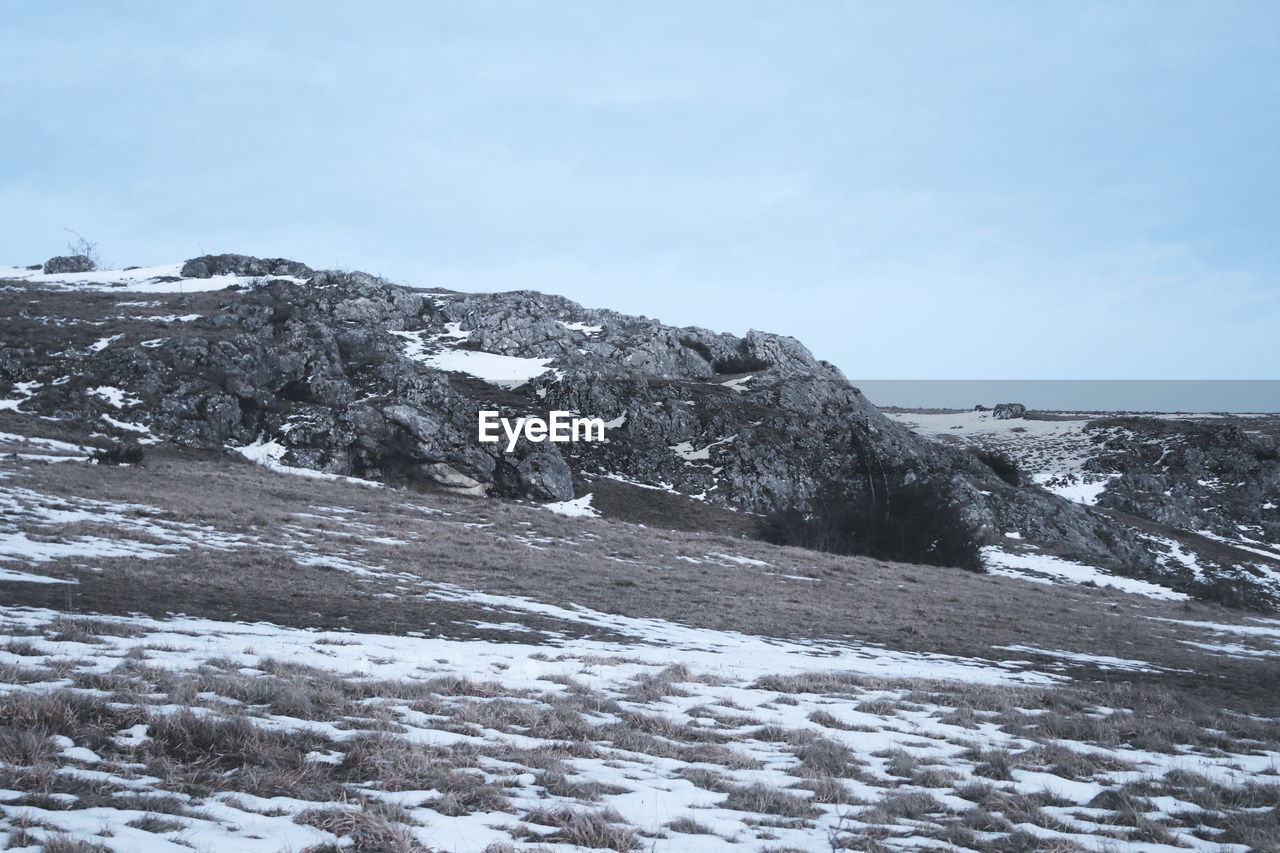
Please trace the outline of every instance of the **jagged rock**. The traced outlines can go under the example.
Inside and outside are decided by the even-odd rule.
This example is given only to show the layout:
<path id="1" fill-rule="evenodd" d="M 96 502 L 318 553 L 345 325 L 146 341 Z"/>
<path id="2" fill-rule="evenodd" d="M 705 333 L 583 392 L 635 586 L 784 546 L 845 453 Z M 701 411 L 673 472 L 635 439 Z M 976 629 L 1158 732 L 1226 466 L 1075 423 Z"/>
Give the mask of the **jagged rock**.
<path id="1" fill-rule="evenodd" d="M 222 254 L 220 255 L 206 255 L 187 261 L 182 268 L 181 276 L 191 278 L 208 278 L 218 275 L 231 275 L 260 277 L 273 276 L 288 276 L 308 279 L 314 271 L 305 264 L 281 258 L 266 259 L 234 254 Z"/>
<path id="2" fill-rule="evenodd" d="M 1026 417 L 1027 409 L 1023 404 L 1017 403 L 1000 403 L 995 406 L 993 412 L 994 419 L 1013 419 Z"/>
<path id="3" fill-rule="evenodd" d="M 1262 542 L 1280 542 L 1280 453 L 1275 438 L 1230 424 L 1135 417 L 1121 417 L 1091 421 L 1085 428 L 1099 440 L 1098 453 L 1085 464 L 1086 471 L 1110 477 L 1098 501 L 1099 506 L 1115 509 L 1188 530 L 1208 530 L 1219 536 L 1238 540 L 1243 535 Z"/>
<path id="4" fill-rule="evenodd" d="M 43 265 L 43 272 L 47 274 L 78 273 L 95 271 L 97 267 L 95 263 L 88 255 L 78 254 L 70 256 L 58 256 L 48 259 Z"/>
<path id="5" fill-rule="evenodd" d="M 561 455 L 553 450 L 532 452 L 514 467 L 519 481 L 519 491 L 533 498 L 558 501 L 571 500 L 574 496 L 571 470 Z"/>

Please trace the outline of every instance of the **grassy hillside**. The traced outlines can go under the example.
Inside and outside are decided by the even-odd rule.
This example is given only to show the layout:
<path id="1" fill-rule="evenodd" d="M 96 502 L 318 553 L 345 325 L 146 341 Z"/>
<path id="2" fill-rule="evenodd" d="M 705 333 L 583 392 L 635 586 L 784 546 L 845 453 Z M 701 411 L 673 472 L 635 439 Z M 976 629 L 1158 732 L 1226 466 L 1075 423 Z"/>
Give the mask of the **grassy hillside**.
<path id="1" fill-rule="evenodd" d="M 644 523 L 559 516 L 538 507 L 274 472 L 229 455 L 151 446 L 142 465 L 112 466 L 85 462 L 93 438 L 51 421 L 0 411 L 0 668 L 0 801 L 8 847 L 53 850 L 695 850 L 958 849 L 981 850 L 1269 850 L 1280 844 L 1280 731 L 1273 706 L 1280 675 L 1280 622 L 1210 605 L 1126 593 L 1117 589 L 823 555 L 700 530 L 695 504 L 611 484 L 606 503 L 644 517 Z"/>

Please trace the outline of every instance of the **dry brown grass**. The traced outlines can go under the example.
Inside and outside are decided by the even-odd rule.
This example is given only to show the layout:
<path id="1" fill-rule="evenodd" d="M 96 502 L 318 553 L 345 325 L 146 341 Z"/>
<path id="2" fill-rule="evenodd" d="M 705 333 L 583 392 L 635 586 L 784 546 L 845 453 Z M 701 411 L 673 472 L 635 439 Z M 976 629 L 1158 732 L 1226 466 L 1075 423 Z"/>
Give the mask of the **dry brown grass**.
<path id="1" fill-rule="evenodd" d="M 558 831 L 549 835 L 532 834 L 532 839 L 577 845 L 588 848 L 627 851 L 639 849 L 643 846 L 634 827 L 628 826 L 617 813 L 611 810 L 590 811 L 564 807 L 552 810 L 537 808 L 524 814 L 521 819 L 539 825 L 557 827 Z"/>
<path id="2" fill-rule="evenodd" d="M 776 815 L 793 818 L 802 818 L 813 817 L 819 813 L 810 799 L 790 793 L 782 789 L 757 783 L 746 786 L 738 786 L 731 789 L 720 807 L 758 814 Z"/>

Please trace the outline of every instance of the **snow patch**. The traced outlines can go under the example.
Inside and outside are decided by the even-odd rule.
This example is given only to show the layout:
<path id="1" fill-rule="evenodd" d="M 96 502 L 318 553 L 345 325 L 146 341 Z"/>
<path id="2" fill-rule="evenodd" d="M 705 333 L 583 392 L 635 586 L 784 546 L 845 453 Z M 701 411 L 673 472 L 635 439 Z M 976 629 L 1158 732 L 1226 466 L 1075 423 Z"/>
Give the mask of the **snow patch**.
<path id="1" fill-rule="evenodd" d="M 600 517 L 599 511 L 592 507 L 592 494 L 588 493 L 576 499 L 542 504 L 540 507 L 560 515 L 571 517 Z"/>
<path id="2" fill-rule="evenodd" d="M 1188 601 L 1187 595 L 1147 581 L 1110 574 L 1101 569 L 1046 554 L 1016 554 L 1003 551 L 993 545 L 982 548 L 983 560 L 991 574 L 1013 577 L 1048 584 L 1063 582 L 1111 587 L 1127 592 L 1165 600 Z"/>
<path id="3" fill-rule="evenodd" d="M 286 465 L 280 461 L 289 449 L 277 441 L 260 438 L 254 444 L 230 448 L 249 459 L 274 471 L 316 479 L 348 482 L 375 488 L 383 488 L 382 483 L 305 468 Z"/>
<path id="4" fill-rule="evenodd" d="M 181 276 L 182 263 L 125 270 L 101 270 L 79 273 L 56 273 L 46 274 L 41 271 L 10 267 L 0 267 L 0 279 L 25 281 L 30 283 L 63 287 L 70 289 L 105 290 L 136 293 L 191 293 L 221 290 L 231 286 L 249 287 L 259 279 L 252 276 L 220 275 L 207 278 L 185 278 Z M 304 284 L 306 279 L 289 276 L 269 276 L 272 280 L 281 279 Z"/>
<path id="5" fill-rule="evenodd" d="M 97 397 L 115 408 L 131 407 L 141 405 L 142 399 L 114 386 L 101 385 L 87 391 L 89 395 Z"/>

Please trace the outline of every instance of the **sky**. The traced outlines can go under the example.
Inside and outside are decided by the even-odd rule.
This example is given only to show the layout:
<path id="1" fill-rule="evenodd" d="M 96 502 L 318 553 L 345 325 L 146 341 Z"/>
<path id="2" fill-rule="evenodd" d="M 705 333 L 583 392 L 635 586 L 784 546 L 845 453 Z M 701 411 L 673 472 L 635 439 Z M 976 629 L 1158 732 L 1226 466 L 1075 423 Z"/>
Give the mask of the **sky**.
<path id="1" fill-rule="evenodd" d="M 163 264 L 217 251 L 294 258 L 314 266 L 365 270 L 405 284 L 471 291 L 534 289 L 671 323 L 741 333 L 753 328 L 793 335 L 855 379 L 1280 379 L 1274 336 L 1280 327 L 1280 4 L 1272 2 L 650 2 L 156 3 L 0 1 L 0 264 L 29 264 L 66 251 L 70 228 L 97 244 L 102 261 L 115 266 Z"/>

